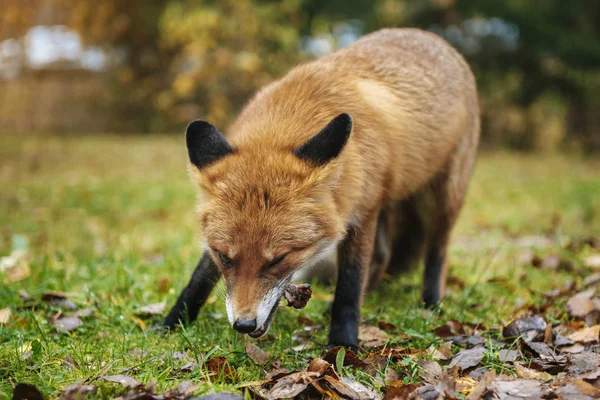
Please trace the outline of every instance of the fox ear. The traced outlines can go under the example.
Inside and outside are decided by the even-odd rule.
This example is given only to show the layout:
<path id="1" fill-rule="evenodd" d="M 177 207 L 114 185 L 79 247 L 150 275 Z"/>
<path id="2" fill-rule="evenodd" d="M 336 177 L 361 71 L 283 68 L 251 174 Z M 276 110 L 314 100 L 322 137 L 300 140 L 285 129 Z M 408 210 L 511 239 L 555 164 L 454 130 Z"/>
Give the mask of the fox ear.
<path id="1" fill-rule="evenodd" d="M 233 149 L 219 130 L 209 123 L 201 120 L 195 120 L 189 124 L 186 130 L 186 141 L 190 160 L 193 165 L 200 169 L 216 161 L 225 156 L 234 152 Z"/>
<path id="2" fill-rule="evenodd" d="M 332 120 L 318 133 L 312 137 L 304 144 L 296 149 L 294 153 L 296 156 L 312 164 L 319 165 L 324 165 L 339 155 L 346 143 L 352 129 L 352 119 L 349 114 L 345 113 L 339 115 Z"/>

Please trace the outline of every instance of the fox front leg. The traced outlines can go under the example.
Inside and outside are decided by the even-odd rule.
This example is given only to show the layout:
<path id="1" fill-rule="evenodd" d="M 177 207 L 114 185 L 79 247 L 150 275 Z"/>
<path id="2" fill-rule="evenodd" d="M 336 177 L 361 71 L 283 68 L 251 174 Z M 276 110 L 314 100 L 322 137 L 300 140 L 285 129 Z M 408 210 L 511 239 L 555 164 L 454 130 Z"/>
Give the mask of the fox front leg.
<path id="1" fill-rule="evenodd" d="M 168 329 L 173 329 L 180 321 L 185 324 L 193 322 L 196 318 L 200 309 L 206 301 L 212 290 L 220 278 L 220 273 L 217 267 L 207 251 L 205 251 L 199 261 L 190 281 L 179 297 L 177 301 L 161 325 Z"/>
<path id="2" fill-rule="evenodd" d="M 360 320 L 360 309 L 362 298 L 369 276 L 368 270 L 373 251 L 377 221 L 377 212 L 374 217 L 369 219 L 366 225 L 360 228 L 349 228 L 346 237 L 340 244 L 338 250 L 338 276 L 334 300 L 332 307 L 331 325 L 329 336 L 329 346 L 343 346 L 357 349 L 358 343 L 358 331 Z"/>

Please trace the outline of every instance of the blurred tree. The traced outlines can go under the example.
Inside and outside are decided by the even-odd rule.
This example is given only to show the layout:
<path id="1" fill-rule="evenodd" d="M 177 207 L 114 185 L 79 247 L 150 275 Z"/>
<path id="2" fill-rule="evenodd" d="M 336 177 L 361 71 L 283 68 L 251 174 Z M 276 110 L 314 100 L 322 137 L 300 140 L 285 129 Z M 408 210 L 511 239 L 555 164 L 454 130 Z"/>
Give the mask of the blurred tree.
<path id="1" fill-rule="evenodd" d="M 175 46 L 161 47 L 159 21 L 170 0 L 129 0 L 125 1 L 115 0 L 56 0 L 60 6 L 70 10 L 65 23 L 80 34 L 85 44 L 97 46 L 103 49 L 108 56 L 111 67 L 107 82 L 111 94 L 110 101 L 107 105 L 115 114 L 113 130 L 120 131 L 145 132 L 167 129 L 165 122 L 153 107 L 153 97 L 168 84 L 167 76 L 169 67 L 178 50 Z"/>
<path id="2" fill-rule="evenodd" d="M 168 49 L 181 49 L 170 67 L 172 85 L 157 96 L 155 103 L 159 110 L 168 114 L 172 121 L 178 124 L 186 123 L 195 118 L 207 119 L 219 126 L 228 123 L 240 107 L 256 90 L 283 73 L 302 58 L 299 52 L 299 31 L 304 21 L 298 0 L 268 1 L 236 0 L 223 0 L 209 1 L 189 0 L 181 2 L 171 2 L 160 19 L 161 44 Z"/>

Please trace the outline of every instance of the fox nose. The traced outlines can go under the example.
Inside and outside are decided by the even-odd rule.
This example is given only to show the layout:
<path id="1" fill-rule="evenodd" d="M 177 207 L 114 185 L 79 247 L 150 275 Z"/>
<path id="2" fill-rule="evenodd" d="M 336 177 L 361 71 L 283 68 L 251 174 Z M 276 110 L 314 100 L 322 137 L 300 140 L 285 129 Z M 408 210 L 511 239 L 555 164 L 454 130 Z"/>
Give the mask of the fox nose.
<path id="1" fill-rule="evenodd" d="M 233 328 L 237 331 L 241 333 L 250 333 L 256 330 L 257 325 L 256 320 L 257 319 L 242 318 L 238 318 L 233 324 Z"/>

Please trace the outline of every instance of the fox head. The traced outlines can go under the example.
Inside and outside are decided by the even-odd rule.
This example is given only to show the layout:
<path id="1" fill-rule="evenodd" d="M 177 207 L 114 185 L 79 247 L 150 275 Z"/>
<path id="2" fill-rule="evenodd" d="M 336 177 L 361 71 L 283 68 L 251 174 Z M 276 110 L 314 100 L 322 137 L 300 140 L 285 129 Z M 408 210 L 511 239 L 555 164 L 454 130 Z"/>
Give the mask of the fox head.
<path id="1" fill-rule="evenodd" d="M 198 120 L 191 123 L 185 131 L 192 178 L 199 185 L 201 193 L 199 220 L 205 241 L 205 245 L 222 274 L 226 288 L 226 306 L 228 318 L 234 329 L 258 338 L 267 332 L 284 290 L 291 281 L 295 272 L 314 263 L 341 240 L 345 231 L 345 220 L 340 217 L 332 190 L 337 182 L 339 157 L 352 130 L 352 118 L 347 114 L 340 114 L 301 145 L 275 145 L 273 141 L 247 140 L 230 144 L 217 128 L 206 122 Z"/>

